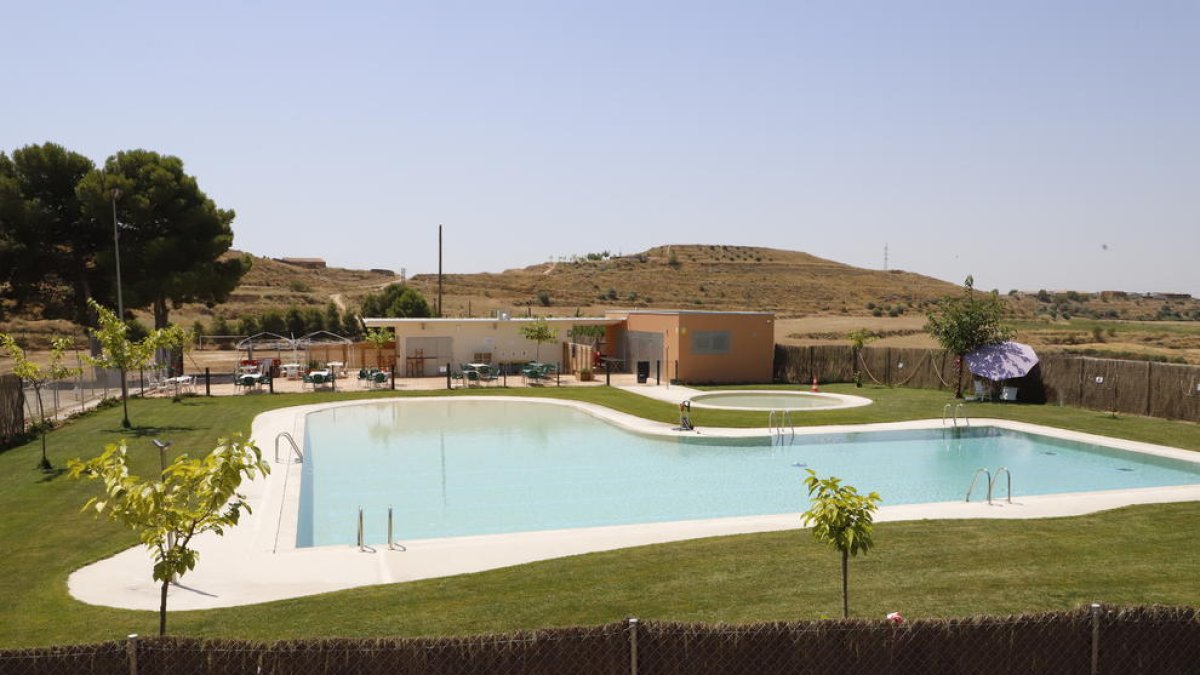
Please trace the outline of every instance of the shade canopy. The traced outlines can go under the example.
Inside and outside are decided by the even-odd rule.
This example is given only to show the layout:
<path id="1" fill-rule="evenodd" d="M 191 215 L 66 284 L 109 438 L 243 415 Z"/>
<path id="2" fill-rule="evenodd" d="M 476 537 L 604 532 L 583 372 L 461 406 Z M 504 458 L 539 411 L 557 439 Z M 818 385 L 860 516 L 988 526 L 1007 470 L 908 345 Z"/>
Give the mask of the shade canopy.
<path id="1" fill-rule="evenodd" d="M 1033 349 L 1029 346 L 1018 342 L 1007 341 L 1000 343 L 981 346 L 965 355 L 965 360 L 971 373 L 989 380 L 998 381 L 1023 377 L 1037 364 L 1039 359 Z"/>

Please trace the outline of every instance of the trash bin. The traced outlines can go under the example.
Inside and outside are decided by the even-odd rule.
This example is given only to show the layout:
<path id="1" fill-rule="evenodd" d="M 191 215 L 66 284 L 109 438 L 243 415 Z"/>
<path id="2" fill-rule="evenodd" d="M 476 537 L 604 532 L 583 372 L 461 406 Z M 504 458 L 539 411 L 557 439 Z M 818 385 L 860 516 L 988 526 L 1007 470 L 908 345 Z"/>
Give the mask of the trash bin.
<path id="1" fill-rule="evenodd" d="M 648 380 L 650 369 L 650 361 L 638 361 L 636 364 L 637 383 L 646 383 Z"/>

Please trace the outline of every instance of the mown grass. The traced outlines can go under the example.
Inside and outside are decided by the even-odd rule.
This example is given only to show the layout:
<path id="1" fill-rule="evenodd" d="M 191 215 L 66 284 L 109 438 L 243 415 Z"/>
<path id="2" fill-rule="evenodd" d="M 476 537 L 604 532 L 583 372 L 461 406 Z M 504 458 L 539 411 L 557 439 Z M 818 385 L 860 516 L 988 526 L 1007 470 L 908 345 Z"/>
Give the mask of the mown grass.
<path id="1" fill-rule="evenodd" d="M 837 556 L 796 532 L 722 538 L 587 555 L 454 578 L 369 588 L 234 609 L 172 613 L 168 626 L 177 634 L 271 638 L 331 635 L 421 635 L 491 631 L 609 621 L 631 614 L 653 619 L 753 622 L 838 614 Z M 1066 608 L 1085 601 L 1199 603 L 1200 550 L 1193 537 L 1200 504 L 1138 507 L 1080 518 L 1015 523 L 944 521 L 879 525 L 877 551 L 852 564 L 852 610 L 865 617 L 901 608 L 911 615 L 940 616 Z M 0 453 L 0 637 L 0 646 L 76 643 L 156 631 L 156 614 L 86 606 L 69 598 L 65 581 L 72 570 L 137 543 L 132 533 L 78 511 L 96 487 L 35 470 L 40 446 L 35 442 Z M 392 395 L 372 392 L 237 397 L 131 401 L 132 431 L 121 430 L 119 407 L 90 414 L 49 435 L 50 458 L 60 468 L 69 457 L 91 457 L 107 443 L 128 438 L 134 470 L 146 475 L 157 471 L 158 455 L 150 441 L 157 437 L 174 441 L 173 451 L 208 451 L 218 436 L 247 431 L 255 414 L 279 406 Z M 970 404 L 973 416 L 1004 417 L 1200 450 L 1200 426 L 1045 406 Z M 940 416 L 945 392 L 866 388 L 854 391 L 877 400 L 866 408 L 796 415 L 802 422 L 816 424 L 889 421 Z M 666 423 L 678 419 L 676 407 L 608 388 L 478 390 L 470 394 L 536 395 L 585 400 Z M 695 411 L 699 425 L 762 426 L 766 413 Z"/>

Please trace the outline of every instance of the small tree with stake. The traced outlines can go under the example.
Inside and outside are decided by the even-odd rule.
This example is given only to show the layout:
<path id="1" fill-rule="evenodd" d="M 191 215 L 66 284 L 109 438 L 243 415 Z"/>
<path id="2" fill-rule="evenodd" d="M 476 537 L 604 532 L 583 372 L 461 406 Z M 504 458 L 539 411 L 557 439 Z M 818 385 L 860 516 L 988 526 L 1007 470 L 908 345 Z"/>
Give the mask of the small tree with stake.
<path id="1" fill-rule="evenodd" d="M 76 459 L 69 462 L 70 477 L 96 479 L 104 482 L 104 497 L 90 499 L 83 507 L 133 528 L 154 557 L 153 579 L 161 583 L 159 635 L 165 635 L 168 587 L 171 582 L 195 567 L 199 553 L 190 546 L 195 535 L 210 531 L 220 534 L 238 524 L 242 510 L 251 511 L 243 495 L 237 492 L 242 481 L 270 471 L 255 444 L 236 438 L 220 439 L 216 448 L 200 460 L 182 454 L 163 470 L 158 480 L 147 480 L 131 474 L 127 462 L 127 449 L 124 442 L 108 445 L 100 456 L 86 462 Z"/>
<path id="2" fill-rule="evenodd" d="M 1012 329 L 1003 325 L 1004 306 L 996 291 L 981 298 L 973 290 L 973 277 L 969 276 L 965 279 L 963 295 L 959 297 L 949 296 L 942 298 L 935 309 L 928 313 L 926 329 L 942 347 L 955 354 L 955 398 L 962 398 L 962 359 L 965 354 L 980 346 L 1002 342 L 1009 339 L 1013 333 Z"/>
<path id="3" fill-rule="evenodd" d="M 382 350 L 388 343 L 392 341 L 392 336 L 390 332 L 384 329 L 372 329 L 367 331 L 364 339 L 376 348 L 377 356 L 377 364 L 379 368 L 383 368 L 382 355 Z"/>
<path id="4" fill-rule="evenodd" d="M 535 361 L 540 361 L 540 344 L 552 342 L 556 339 L 555 331 L 551 328 L 544 317 L 538 317 L 535 321 L 520 328 L 520 332 L 525 339 L 535 342 L 537 346 L 535 348 Z"/>
<path id="5" fill-rule="evenodd" d="M 877 337 L 874 333 L 864 328 L 859 328 L 847 334 L 847 338 L 851 341 L 854 375 L 854 380 L 857 387 L 862 387 L 862 371 L 859 369 L 862 362 L 862 351 L 865 345 Z"/>
<path id="6" fill-rule="evenodd" d="M 173 326 L 156 330 L 140 341 L 131 340 L 128 335 L 128 325 L 113 312 L 93 300 L 89 300 L 89 305 L 97 315 L 99 328 L 90 331 L 102 347 L 100 356 L 84 357 L 91 365 L 122 370 L 122 378 L 126 372 L 134 371 L 149 364 L 157 348 L 174 349 L 187 349 L 192 339 L 190 332 Z M 128 412 L 127 397 L 123 396 L 123 414 L 122 427 L 131 428 Z"/>
<path id="7" fill-rule="evenodd" d="M 50 356 L 50 363 L 45 368 L 28 360 L 24 352 L 16 343 L 14 338 L 5 334 L 0 334 L 0 350 L 7 352 L 14 362 L 13 373 L 23 381 L 27 382 L 33 387 L 39 421 L 36 426 L 40 433 L 41 441 L 41 459 L 38 466 L 44 471 L 50 471 L 53 467 L 48 458 L 46 444 L 46 430 L 51 425 L 46 417 L 42 394 L 42 388 L 49 382 L 73 376 L 79 373 L 81 369 L 64 366 L 62 362 L 64 352 L 72 346 L 72 340 L 68 338 L 53 338 Z"/>
<path id="8" fill-rule="evenodd" d="M 873 514 L 882 498 L 874 492 L 861 496 L 853 486 L 841 485 L 840 479 L 833 477 L 822 479 L 810 468 L 805 482 L 812 504 L 802 517 L 805 525 L 811 525 L 811 534 L 816 541 L 827 544 L 842 553 L 842 573 L 843 617 L 849 618 L 848 583 L 848 561 L 850 556 L 868 552 L 873 545 Z"/>

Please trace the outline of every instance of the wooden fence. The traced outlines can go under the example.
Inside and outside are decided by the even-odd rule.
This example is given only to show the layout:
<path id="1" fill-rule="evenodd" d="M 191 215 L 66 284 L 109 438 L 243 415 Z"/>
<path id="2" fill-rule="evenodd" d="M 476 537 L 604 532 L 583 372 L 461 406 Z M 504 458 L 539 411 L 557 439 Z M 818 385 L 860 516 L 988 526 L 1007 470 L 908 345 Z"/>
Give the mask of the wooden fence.
<path id="1" fill-rule="evenodd" d="M 1062 405 L 1122 413 L 1200 422 L 1200 367 L 1184 365 L 1096 358 L 1050 353 L 1041 356 L 1040 364 L 1027 376 L 1007 382 L 1018 389 L 1019 401 Z M 856 358 L 850 346 L 777 346 L 775 351 L 774 376 L 777 382 L 807 384 L 816 376 L 820 382 L 853 382 L 856 363 L 864 381 L 888 385 L 953 390 L 955 374 L 955 357 L 943 349 L 865 347 Z M 971 392 L 970 375 L 964 369 L 965 391 Z"/>

